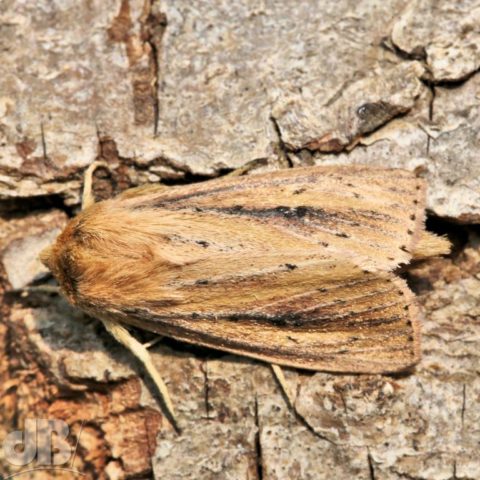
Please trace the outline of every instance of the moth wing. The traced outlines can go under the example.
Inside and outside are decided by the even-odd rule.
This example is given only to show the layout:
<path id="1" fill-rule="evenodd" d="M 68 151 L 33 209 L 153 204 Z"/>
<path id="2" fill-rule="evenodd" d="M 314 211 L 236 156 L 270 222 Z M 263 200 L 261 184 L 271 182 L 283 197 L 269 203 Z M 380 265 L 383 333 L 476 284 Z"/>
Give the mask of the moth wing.
<path id="1" fill-rule="evenodd" d="M 74 284 L 82 308 L 95 313 L 104 311 L 109 317 L 182 340 L 285 365 L 317 370 L 364 372 L 385 372 L 403 370 L 419 359 L 418 319 L 413 297 L 402 280 L 390 273 L 398 264 L 410 262 L 411 253 L 423 231 L 424 183 L 411 173 L 400 170 L 384 170 L 350 166 L 301 168 L 239 178 L 225 178 L 195 185 L 139 190 L 93 206 L 78 217 L 75 238 L 82 238 L 76 256 L 76 268 L 83 273 Z"/>
<path id="2" fill-rule="evenodd" d="M 331 263 L 304 265 L 296 269 L 258 276 L 240 281 L 224 282 L 220 285 L 200 284 L 189 287 L 188 301 L 167 307 L 144 304 L 141 308 L 129 309 L 126 305 L 123 310 L 123 318 L 133 325 L 187 342 L 238 354 L 281 365 L 307 369 L 337 372 L 365 372 L 376 373 L 401 371 L 415 364 L 420 358 L 418 312 L 413 295 L 403 280 L 390 273 L 365 273 L 351 264 L 338 262 L 334 265 Z"/>
<path id="3" fill-rule="evenodd" d="M 203 224 L 215 223 L 219 225 L 224 221 L 231 228 L 242 230 L 261 225 L 276 230 L 278 239 L 290 237 L 316 245 L 329 255 L 356 257 L 358 263 L 370 269 L 391 270 L 401 263 L 408 263 L 423 230 L 425 199 L 425 185 L 422 179 L 405 170 L 378 169 L 363 166 L 333 167 L 320 166 L 316 167 L 289 169 L 244 177 L 225 177 L 201 183 L 166 188 L 162 187 L 145 189 L 145 196 L 140 189 L 134 195 L 119 197 L 126 207 L 157 210 L 160 217 L 165 217 L 165 213 L 177 214 L 177 225 L 184 216 L 193 215 Z M 204 234 L 208 235 L 208 229 L 204 228 Z"/>

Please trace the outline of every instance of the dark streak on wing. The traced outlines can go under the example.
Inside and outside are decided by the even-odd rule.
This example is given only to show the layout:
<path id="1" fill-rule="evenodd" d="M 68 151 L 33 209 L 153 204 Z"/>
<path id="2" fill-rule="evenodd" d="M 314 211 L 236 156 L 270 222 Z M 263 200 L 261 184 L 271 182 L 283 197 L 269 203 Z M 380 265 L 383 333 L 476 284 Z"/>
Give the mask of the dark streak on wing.
<path id="1" fill-rule="evenodd" d="M 328 288 L 326 287 L 317 288 L 317 291 L 324 293 L 332 293 L 334 290 L 361 286 L 372 282 L 371 278 L 367 277 L 367 278 L 354 279 L 343 282 L 331 283 Z M 275 271 L 271 271 L 267 272 L 263 271 L 256 274 L 252 274 L 247 277 L 243 276 L 239 278 L 238 275 L 225 276 L 225 275 L 217 278 L 209 276 L 208 283 L 209 287 L 219 284 L 224 284 L 228 282 L 236 283 L 240 281 L 248 281 L 255 277 L 260 277 L 268 273 L 268 274 L 275 273 Z M 194 285 L 199 285 L 197 280 L 193 282 L 186 282 L 182 284 L 182 287 L 190 287 Z M 289 271 L 296 270 L 300 267 L 297 264 L 293 270 L 287 266 L 284 267 Z M 283 301 L 289 302 L 289 299 L 284 299 Z M 276 272 L 280 271 L 279 267 L 277 267 Z M 302 292 L 308 294 L 312 292 Z M 385 280 L 388 284 L 388 279 Z"/>
<path id="2" fill-rule="evenodd" d="M 234 324 L 284 326 L 299 331 L 303 329 L 322 332 L 331 331 L 351 330 L 352 326 L 361 324 L 363 328 L 382 324 L 386 325 L 400 320 L 402 317 L 395 315 L 368 318 L 367 314 L 376 314 L 397 304 L 389 304 L 346 313 L 322 315 L 321 311 L 317 312 L 279 313 L 275 314 L 243 312 L 238 314 L 216 314 L 201 312 L 194 312 L 187 314 L 152 314 L 148 308 L 137 307 L 133 308 L 124 308 L 124 313 L 140 318 L 146 318 L 151 317 L 156 322 L 167 324 L 171 323 L 172 318 L 192 321 L 192 327 L 197 319 L 216 321 L 221 320 L 236 323 Z"/>
<path id="3" fill-rule="evenodd" d="M 236 215 L 249 216 L 259 218 L 277 218 L 294 219 L 299 220 L 304 219 L 309 220 L 340 221 L 354 225 L 359 227 L 359 223 L 352 219 L 357 215 L 367 218 L 380 219 L 386 222 L 393 222 L 398 223 L 398 219 L 388 215 L 366 210 L 361 211 L 350 209 L 350 215 L 336 211 L 330 212 L 322 208 L 316 208 L 308 206 L 304 206 L 290 207 L 281 205 L 273 208 L 257 209 L 249 209 L 237 204 L 236 206 L 223 208 L 197 208 L 197 211 L 212 211 L 229 215 Z"/>
<path id="4" fill-rule="evenodd" d="M 273 208 L 256 209 L 246 208 L 241 205 L 236 205 L 232 207 L 193 207 L 196 212 L 209 212 L 222 213 L 228 215 L 248 216 L 258 218 L 277 218 L 294 219 L 298 220 L 302 219 L 332 221 L 341 221 L 356 226 L 361 225 L 353 219 L 357 216 L 369 219 L 380 220 L 390 223 L 399 223 L 399 219 L 392 216 L 371 210 L 359 209 L 349 209 L 349 215 L 336 211 L 330 212 L 324 209 L 307 206 L 290 207 L 281 205 Z M 165 208 L 166 205 L 164 201 L 148 206 L 156 208 Z M 173 210 L 181 210 L 187 208 L 191 208 L 181 205 Z M 139 205 L 133 208 L 145 208 L 145 205 Z"/>
<path id="5" fill-rule="evenodd" d="M 259 219 L 280 219 L 292 222 L 299 222 L 302 226 L 316 229 L 320 229 L 324 232 L 344 238 L 350 238 L 351 234 L 335 231 L 326 226 L 335 226 L 342 224 L 353 227 L 359 227 L 383 233 L 385 235 L 392 238 L 396 238 L 395 233 L 386 231 L 378 225 L 374 226 L 364 222 L 362 223 L 358 217 L 369 219 L 380 220 L 389 224 L 399 224 L 399 219 L 386 214 L 369 210 L 350 210 L 348 213 L 335 211 L 330 212 L 325 209 L 306 206 L 290 207 L 281 205 L 273 208 L 258 209 L 246 208 L 241 205 L 236 205 L 232 207 L 193 207 L 194 211 L 200 214 L 204 213 L 208 214 L 212 213 L 233 216 L 238 216 L 249 217 Z M 190 211 L 191 208 L 187 208 L 183 206 L 171 209 L 181 211 L 183 210 Z M 385 248 L 381 245 L 376 245 L 380 248 Z"/>
<path id="6" fill-rule="evenodd" d="M 290 207 L 281 205 L 273 208 L 257 209 L 245 208 L 239 204 L 235 206 L 223 208 L 195 208 L 199 213 L 204 212 L 210 213 L 211 212 L 235 216 L 244 216 L 262 219 L 278 218 L 290 221 L 296 221 L 304 225 L 313 228 L 318 228 L 321 226 L 342 224 L 357 227 L 367 228 L 371 230 L 379 231 L 388 236 L 395 237 L 394 233 L 385 231 L 378 225 L 372 226 L 367 223 L 358 221 L 358 216 L 368 219 L 382 220 L 383 222 L 391 224 L 399 224 L 399 219 L 386 214 L 369 210 L 350 210 L 349 213 L 336 211 L 327 211 L 326 209 L 307 206 Z M 351 235 L 344 232 L 334 232 L 324 228 L 324 231 L 344 238 L 350 238 Z"/>
<path id="7" fill-rule="evenodd" d="M 362 328 L 365 332 L 374 332 L 375 340 L 365 344 L 365 336 L 350 336 L 345 340 L 338 341 L 333 344 L 321 345 L 321 340 L 309 347 L 292 341 L 289 345 L 278 345 L 273 342 L 259 344 L 247 343 L 240 337 L 232 336 L 226 337 L 222 335 L 221 330 L 207 331 L 195 329 L 195 322 L 182 322 L 182 326 L 173 326 L 169 320 L 161 321 L 158 316 L 153 316 L 137 311 L 136 315 L 131 311 L 131 324 L 136 325 L 135 316 L 140 319 L 138 324 L 141 328 L 183 340 L 190 343 L 208 346 L 225 351 L 238 351 L 245 355 L 255 358 L 274 359 L 279 363 L 285 365 L 297 365 L 304 368 L 310 368 L 311 364 L 315 370 L 320 369 L 316 365 L 320 363 L 325 365 L 321 369 L 328 371 L 341 371 L 372 372 L 371 366 L 367 368 L 355 366 L 355 361 L 348 360 L 346 366 L 339 363 L 339 355 L 351 356 L 353 360 L 360 355 L 371 357 L 370 361 L 371 365 L 377 364 L 377 371 L 397 371 L 409 366 L 415 361 L 415 351 L 413 347 L 413 331 L 407 322 L 397 316 L 377 319 L 369 324 L 364 324 Z M 385 361 L 385 357 L 397 356 L 403 356 L 396 361 L 400 368 Z M 272 324 L 270 336 L 274 336 L 275 329 L 285 330 L 285 326 Z M 398 328 L 386 330 L 378 329 L 379 325 L 391 326 L 396 324 Z M 215 321 L 222 320 L 218 318 L 211 318 Z M 292 336 L 295 331 L 290 329 Z"/>

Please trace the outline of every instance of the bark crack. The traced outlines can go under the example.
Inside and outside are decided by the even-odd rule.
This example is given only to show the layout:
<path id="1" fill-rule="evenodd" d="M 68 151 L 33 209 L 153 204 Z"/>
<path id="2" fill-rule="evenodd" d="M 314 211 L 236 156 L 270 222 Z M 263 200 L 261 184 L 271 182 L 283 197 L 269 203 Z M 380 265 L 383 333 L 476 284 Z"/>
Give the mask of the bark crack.
<path id="1" fill-rule="evenodd" d="M 368 450 L 367 457 L 368 466 L 369 470 L 370 480 L 376 480 L 375 472 L 375 468 L 373 459 L 369 451 Z"/>
<path id="2" fill-rule="evenodd" d="M 343 407 L 345 415 L 348 416 L 348 408 L 347 403 L 345 398 L 344 393 L 341 389 L 338 393 L 339 393 L 340 398 L 342 402 Z"/>
<path id="3" fill-rule="evenodd" d="M 254 419 L 256 428 L 255 439 L 255 446 L 256 462 L 257 470 L 256 468 L 257 476 L 257 480 L 263 480 L 264 475 L 263 468 L 262 449 L 260 433 L 260 426 L 258 406 L 258 398 L 255 394 L 254 413 Z"/>
<path id="4" fill-rule="evenodd" d="M 206 417 L 209 421 L 211 419 L 210 414 L 210 389 L 208 371 L 208 363 L 206 359 L 203 363 L 202 369 L 204 374 L 204 403 L 205 407 Z"/>
<path id="5" fill-rule="evenodd" d="M 41 139 L 43 155 L 44 160 L 48 160 L 47 148 L 46 143 L 44 127 L 44 125 L 42 121 L 40 124 L 41 135 Z"/>
<path id="6" fill-rule="evenodd" d="M 281 130 L 277 120 L 272 114 L 270 118 L 274 128 L 274 130 L 277 136 L 277 147 L 276 152 L 279 157 L 281 161 L 287 168 L 293 168 L 293 163 L 291 159 L 287 148 L 283 140 Z"/>
<path id="7" fill-rule="evenodd" d="M 333 445 L 336 445 L 336 443 L 325 435 L 317 431 L 308 421 L 305 416 L 300 413 L 295 405 L 291 405 L 292 412 L 295 418 L 311 433 L 316 437 L 325 441 Z M 297 385 L 297 390 L 296 399 L 300 398 L 301 383 L 299 381 Z M 290 405 L 289 401 L 282 389 L 281 390 L 282 396 L 287 405 Z"/>
<path id="8" fill-rule="evenodd" d="M 146 6 L 146 12 L 142 30 L 143 40 L 150 46 L 150 57 L 149 59 L 154 80 L 152 87 L 153 91 L 153 133 L 155 137 L 158 133 L 160 116 L 160 97 L 161 73 L 159 57 L 162 46 L 163 37 L 168 23 L 166 15 L 160 11 L 159 2 L 156 0 L 149 0 Z"/>
<path id="9" fill-rule="evenodd" d="M 434 106 L 436 94 L 436 89 L 434 84 L 432 81 L 421 79 L 422 83 L 429 89 L 430 93 L 430 98 L 428 106 L 428 118 L 429 122 L 434 122 Z M 426 149 L 426 156 L 429 157 L 430 152 L 430 148 L 432 139 L 429 133 L 426 131 L 427 136 Z"/>

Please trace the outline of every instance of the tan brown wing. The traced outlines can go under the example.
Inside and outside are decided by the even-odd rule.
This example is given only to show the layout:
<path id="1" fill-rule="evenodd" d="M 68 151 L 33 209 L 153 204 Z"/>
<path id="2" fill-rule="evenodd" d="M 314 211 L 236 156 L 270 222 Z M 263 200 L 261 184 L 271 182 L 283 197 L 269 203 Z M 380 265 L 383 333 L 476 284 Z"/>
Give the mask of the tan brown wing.
<path id="1" fill-rule="evenodd" d="M 253 277 L 216 286 L 208 283 L 198 285 L 190 291 L 189 301 L 178 305 L 160 306 L 146 304 L 133 308 L 125 307 L 117 319 L 186 342 L 235 353 L 278 364 L 307 369 L 340 372 L 393 372 L 403 370 L 416 363 L 420 357 L 418 313 L 413 296 L 402 280 L 389 273 L 382 274 L 364 273 L 351 265 L 336 265 L 328 274 L 320 272 L 308 265 L 291 270 L 280 271 L 276 274 Z M 201 301 L 202 288 L 208 297 L 207 308 Z"/>
<path id="2" fill-rule="evenodd" d="M 285 365 L 333 371 L 380 372 L 401 370 L 418 360 L 418 331 L 417 314 L 412 295 L 402 281 L 390 272 L 400 263 L 408 263 L 419 238 L 423 236 L 424 183 L 412 174 L 401 170 L 380 170 L 350 166 L 293 169 L 242 178 L 230 178 L 168 189 L 152 187 L 128 192 L 114 199 L 91 206 L 70 222 L 49 254 L 47 262 L 72 302 L 95 316 L 132 324 L 186 341 Z"/>
<path id="3" fill-rule="evenodd" d="M 143 195 L 141 190 L 134 195 L 128 194 L 113 201 L 134 209 L 157 210 L 160 216 L 177 213 L 179 218 L 189 219 L 189 211 L 203 223 L 217 222 L 221 217 L 229 229 L 233 222 L 245 229 L 253 225 L 265 225 L 285 236 L 320 246 L 323 253 L 330 255 L 358 256 L 358 262 L 372 269 L 391 270 L 401 263 L 408 263 L 423 228 L 425 197 L 425 186 L 423 180 L 404 170 L 374 169 L 360 166 L 334 167 L 322 166 L 284 170 L 246 177 L 223 178 L 201 183 L 170 188 L 148 188 Z"/>

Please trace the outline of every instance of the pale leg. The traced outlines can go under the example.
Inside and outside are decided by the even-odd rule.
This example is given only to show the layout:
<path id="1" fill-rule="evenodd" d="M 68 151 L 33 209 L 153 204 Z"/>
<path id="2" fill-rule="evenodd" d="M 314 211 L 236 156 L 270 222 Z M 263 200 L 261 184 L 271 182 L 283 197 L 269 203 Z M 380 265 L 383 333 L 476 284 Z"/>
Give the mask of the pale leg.
<path id="1" fill-rule="evenodd" d="M 175 415 L 174 408 L 169 395 L 168 390 L 164 382 L 153 363 L 152 358 L 146 347 L 133 337 L 126 328 L 119 324 L 106 319 L 102 319 L 103 324 L 109 333 L 120 343 L 129 349 L 140 361 L 143 365 L 154 382 L 166 407 L 168 413 L 176 426 L 178 426 L 178 422 Z"/>
<path id="2" fill-rule="evenodd" d="M 273 372 L 278 382 L 286 397 L 291 408 L 295 411 L 295 399 L 289 390 L 281 367 L 275 364 L 270 364 Z"/>

